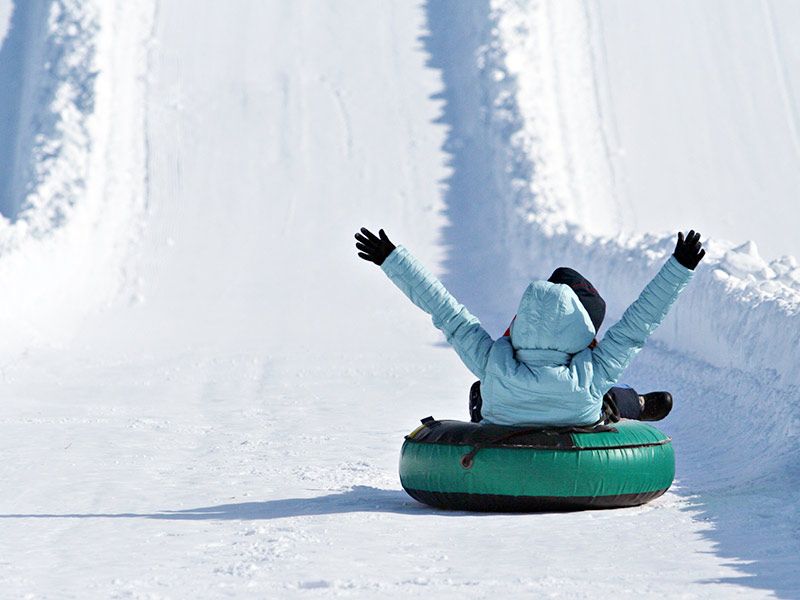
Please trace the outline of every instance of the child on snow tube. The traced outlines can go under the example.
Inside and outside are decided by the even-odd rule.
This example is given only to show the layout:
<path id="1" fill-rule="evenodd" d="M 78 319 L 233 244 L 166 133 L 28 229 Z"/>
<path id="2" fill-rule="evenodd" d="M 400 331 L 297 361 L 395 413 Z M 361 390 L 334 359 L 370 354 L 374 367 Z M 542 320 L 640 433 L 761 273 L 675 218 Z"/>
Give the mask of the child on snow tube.
<path id="1" fill-rule="evenodd" d="M 471 420 L 498 425 L 543 427 L 586 426 L 622 418 L 657 420 L 665 417 L 672 407 L 671 395 L 663 391 L 640 396 L 629 387 L 614 387 L 622 374 L 648 338 L 663 320 L 680 293 L 692 278 L 694 270 L 705 255 L 698 232 L 679 233 L 674 253 L 617 323 L 610 328 L 599 343 L 595 337 L 605 315 L 605 302 L 591 283 L 576 271 L 565 267 L 558 268 L 547 281 L 534 281 L 525 290 L 516 315 L 505 335 L 494 341 L 477 319 L 446 290 L 442 283 L 402 246 L 395 246 L 381 228 L 378 237 L 364 227 L 355 236 L 359 256 L 380 266 L 384 272 L 413 303 L 432 316 L 434 325 L 443 332 L 466 366 L 479 380 L 470 391 Z"/>

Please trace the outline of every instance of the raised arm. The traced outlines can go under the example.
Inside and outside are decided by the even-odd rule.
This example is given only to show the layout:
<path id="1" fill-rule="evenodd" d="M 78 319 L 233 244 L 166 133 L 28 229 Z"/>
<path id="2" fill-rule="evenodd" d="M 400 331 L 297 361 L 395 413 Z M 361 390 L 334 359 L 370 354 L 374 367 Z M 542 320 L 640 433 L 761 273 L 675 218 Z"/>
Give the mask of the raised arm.
<path id="1" fill-rule="evenodd" d="M 395 247 L 381 229 L 378 236 L 363 228 L 355 235 L 360 257 L 379 265 L 396 286 L 417 306 L 432 316 L 433 324 L 445 334 L 447 340 L 454 348 L 468 369 L 480 379 L 484 377 L 489 354 L 493 341 L 477 319 L 447 291 L 441 282 L 431 273 L 403 246 Z"/>
<path id="2" fill-rule="evenodd" d="M 691 231 L 686 237 L 679 233 L 675 252 L 642 292 L 639 297 L 625 312 L 620 321 L 610 328 L 593 352 L 593 384 L 599 393 L 603 394 L 615 384 L 648 338 L 662 322 L 680 293 L 692 278 L 694 270 L 705 253 L 699 240 L 701 234 Z"/>

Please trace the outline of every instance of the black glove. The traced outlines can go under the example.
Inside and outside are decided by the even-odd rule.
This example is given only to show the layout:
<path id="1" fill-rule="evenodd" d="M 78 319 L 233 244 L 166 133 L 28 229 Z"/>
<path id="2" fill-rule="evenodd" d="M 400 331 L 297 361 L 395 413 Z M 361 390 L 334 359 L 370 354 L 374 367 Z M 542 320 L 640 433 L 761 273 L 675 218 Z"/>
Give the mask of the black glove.
<path id="1" fill-rule="evenodd" d="M 371 261 L 378 265 L 382 265 L 385 260 L 396 247 L 389 239 L 382 228 L 379 231 L 380 238 L 376 236 L 367 229 L 362 227 L 359 233 L 354 234 L 357 241 L 356 247 L 359 251 L 358 256 L 365 260 Z"/>
<path id="2" fill-rule="evenodd" d="M 681 265 L 693 271 L 705 255 L 705 251 L 702 247 L 700 240 L 700 233 L 696 233 L 692 229 L 685 238 L 682 232 L 678 232 L 678 238 L 675 250 L 673 255 Z"/>

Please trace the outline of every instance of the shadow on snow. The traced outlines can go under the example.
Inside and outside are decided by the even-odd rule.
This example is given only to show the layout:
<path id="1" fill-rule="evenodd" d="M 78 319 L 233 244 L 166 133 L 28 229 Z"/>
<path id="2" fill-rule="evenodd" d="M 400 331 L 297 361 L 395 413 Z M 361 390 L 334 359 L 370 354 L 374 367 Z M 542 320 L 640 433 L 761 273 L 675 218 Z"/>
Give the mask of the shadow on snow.
<path id="1" fill-rule="evenodd" d="M 442 245 L 447 251 L 442 279 L 448 290 L 475 314 L 493 338 L 501 335 L 512 319 L 527 281 L 515 281 L 509 261 L 511 255 L 507 211 L 509 195 L 514 193 L 513 180 L 529 180 L 531 168 L 526 160 L 513 164 L 513 173 L 506 172 L 511 154 L 506 140 L 520 127 L 519 121 L 495 118 L 496 112 L 505 108 L 498 92 L 512 89 L 513 79 L 498 82 L 490 60 L 500 50 L 488 44 L 493 26 L 488 0 L 465 1 L 429 1 L 425 7 L 428 31 L 421 39 L 428 56 L 427 66 L 440 72 L 445 88 L 433 98 L 443 102 L 442 113 L 436 122 L 447 126 L 447 133 L 444 147 L 451 173 L 442 183 L 448 223 L 442 230 Z"/>
<path id="2" fill-rule="evenodd" d="M 77 519 L 117 518 L 139 518 L 169 520 L 266 520 L 299 517 L 366 512 L 388 513 L 413 515 L 464 516 L 471 513 L 456 511 L 443 511 L 431 508 L 414 501 L 401 490 L 388 490 L 365 486 L 356 486 L 349 490 L 310 498 L 290 498 L 253 502 L 235 503 L 172 511 L 149 513 L 139 513 L 127 512 L 120 513 L 2 514 L 0 519 L 39 519 L 54 518 Z M 474 513 L 473 516 L 482 516 L 482 513 Z"/>

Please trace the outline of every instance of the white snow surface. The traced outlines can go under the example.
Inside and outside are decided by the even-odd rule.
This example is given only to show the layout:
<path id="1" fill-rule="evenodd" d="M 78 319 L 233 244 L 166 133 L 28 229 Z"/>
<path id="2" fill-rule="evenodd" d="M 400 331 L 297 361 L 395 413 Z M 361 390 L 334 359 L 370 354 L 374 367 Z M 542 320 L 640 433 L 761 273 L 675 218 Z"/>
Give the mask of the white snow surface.
<path id="1" fill-rule="evenodd" d="M 2 43 L 6 35 L 13 8 L 12 0 L 0 0 L 0 44 Z"/>
<path id="2" fill-rule="evenodd" d="M 795 258 L 765 259 L 758 253 L 797 253 L 790 225 L 799 219 L 794 123 L 797 49 L 790 35 L 800 18 L 790 2 L 720 4 L 717 20 L 710 4 L 603 3 L 562 1 L 298 2 L 245 0 L 235 3 L 92 0 L 19 1 L 0 54 L 0 155 L 3 159 L 0 241 L 3 492 L 0 496 L 0 588 L 4 597 L 82 598 L 351 597 L 799 597 L 797 460 L 800 273 Z M 485 515 L 439 512 L 415 503 L 401 491 L 395 468 L 403 436 L 425 415 L 464 419 L 470 375 L 426 319 L 373 267 L 356 258 L 351 234 L 360 226 L 383 227 L 443 277 L 447 286 L 497 335 L 507 326 L 526 283 L 566 263 L 586 273 L 605 295 L 613 322 L 672 250 L 674 229 L 696 225 L 711 236 L 708 257 L 674 312 L 628 373 L 628 382 L 641 389 L 671 389 L 678 405 L 662 427 L 674 437 L 679 480 L 671 492 L 642 508 L 573 514 Z M 664 76 L 639 84 L 657 67 Z"/>

